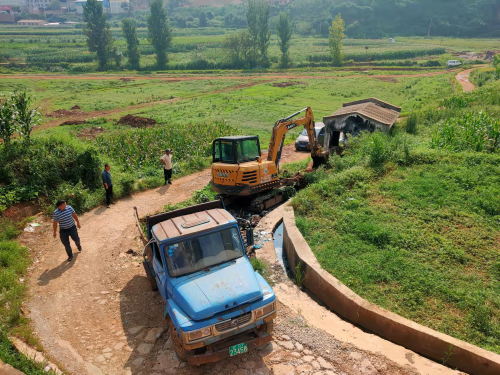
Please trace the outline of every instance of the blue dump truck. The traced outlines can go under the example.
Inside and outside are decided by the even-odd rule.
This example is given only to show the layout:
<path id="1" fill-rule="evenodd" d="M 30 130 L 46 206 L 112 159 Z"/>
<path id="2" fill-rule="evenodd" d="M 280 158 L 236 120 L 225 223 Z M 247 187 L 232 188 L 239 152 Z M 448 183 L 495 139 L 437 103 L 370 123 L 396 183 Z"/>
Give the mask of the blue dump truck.
<path id="1" fill-rule="evenodd" d="M 275 295 L 272 289 L 261 275 L 254 271 L 245 251 L 245 247 L 235 218 L 226 210 L 222 201 L 214 201 L 170 212 L 147 217 L 146 221 L 149 244 L 144 251 L 144 267 L 153 289 L 159 291 L 165 303 L 164 316 L 168 321 L 170 337 L 178 358 L 192 365 L 200 365 L 243 353 L 272 341 L 273 319 L 277 316 Z"/>

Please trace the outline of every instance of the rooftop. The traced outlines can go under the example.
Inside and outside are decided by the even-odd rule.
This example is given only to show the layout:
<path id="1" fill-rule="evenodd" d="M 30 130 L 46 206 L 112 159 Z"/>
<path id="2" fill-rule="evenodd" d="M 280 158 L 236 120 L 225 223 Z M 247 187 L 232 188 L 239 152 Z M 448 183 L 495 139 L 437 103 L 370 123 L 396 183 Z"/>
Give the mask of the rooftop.
<path id="1" fill-rule="evenodd" d="M 395 123 L 399 116 L 401 111 L 401 108 L 392 105 L 375 98 L 370 98 L 352 102 L 344 103 L 342 108 L 331 115 L 324 118 L 325 119 L 353 114 L 354 115 L 356 114 L 370 119 L 386 125 L 391 126 Z"/>
<path id="2" fill-rule="evenodd" d="M 181 237 L 209 230 L 236 221 L 230 213 L 223 209 L 211 209 L 203 211 L 176 217 L 161 222 L 153 226 L 152 231 L 155 237 L 161 242 L 165 241 L 172 238 Z"/>

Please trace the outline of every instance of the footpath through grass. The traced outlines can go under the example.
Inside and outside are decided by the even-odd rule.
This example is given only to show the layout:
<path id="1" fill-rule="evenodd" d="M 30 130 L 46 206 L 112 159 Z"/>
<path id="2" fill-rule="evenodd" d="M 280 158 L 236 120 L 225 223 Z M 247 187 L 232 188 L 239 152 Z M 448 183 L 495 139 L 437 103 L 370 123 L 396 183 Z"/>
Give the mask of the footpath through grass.
<path id="1" fill-rule="evenodd" d="M 497 140 L 499 103 L 495 105 L 497 85 L 476 93 L 452 97 L 441 112 L 431 108 L 418 114 L 418 135 L 407 134 L 399 127 L 391 135 L 375 134 L 361 136 L 354 140 L 342 158 L 334 157 L 330 162 L 330 171 L 320 170 L 309 177 L 314 183 L 297 195 L 293 202 L 297 217 L 296 222 L 323 268 L 365 299 L 411 320 L 500 354 L 500 154 Z"/>

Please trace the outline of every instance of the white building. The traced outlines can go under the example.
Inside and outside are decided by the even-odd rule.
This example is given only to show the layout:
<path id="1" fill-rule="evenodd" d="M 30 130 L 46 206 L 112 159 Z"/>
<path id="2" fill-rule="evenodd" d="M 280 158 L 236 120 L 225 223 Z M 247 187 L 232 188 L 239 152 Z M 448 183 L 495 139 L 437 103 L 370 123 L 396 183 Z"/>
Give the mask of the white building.
<path id="1" fill-rule="evenodd" d="M 128 11 L 128 0 L 110 0 L 109 5 L 110 3 L 110 12 L 113 14 L 118 14 L 127 13 Z"/>
<path id="2" fill-rule="evenodd" d="M 47 9 L 49 6 L 51 2 L 51 0 L 24 0 L 24 8 L 25 8 L 31 13 L 35 13 L 41 10 Z"/>
<path id="3" fill-rule="evenodd" d="M 0 0 L 0 6 L 17 6 L 21 7 L 23 4 L 23 0 Z"/>

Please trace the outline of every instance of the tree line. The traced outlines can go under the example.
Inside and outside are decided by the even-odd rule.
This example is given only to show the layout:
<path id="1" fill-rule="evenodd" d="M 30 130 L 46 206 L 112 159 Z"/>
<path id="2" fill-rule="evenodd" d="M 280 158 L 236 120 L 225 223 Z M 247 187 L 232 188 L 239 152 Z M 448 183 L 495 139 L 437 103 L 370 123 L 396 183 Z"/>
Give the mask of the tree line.
<path id="1" fill-rule="evenodd" d="M 87 39 L 87 45 L 90 52 L 95 52 L 97 56 L 99 70 L 104 70 L 108 69 L 112 66 L 111 61 L 113 61 L 116 68 L 121 68 L 122 57 L 114 44 L 114 40 L 101 3 L 96 0 L 88 0 L 83 6 L 84 13 L 83 14 L 85 24 L 84 29 L 84 33 Z M 150 4 L 150 13 L 147 18 L 148 40 L 152 44 L 155 51 L 157 67 L 160 70 L 165 68 L 168 61 L 167 52 L 172 40 L 172 35 L 166 11 L 162 0 L 152 0 Z M 122 19 L 122 30 L 127 43 L 128 64 L 131 69 L 140 69 L 140 52 L 135 20 L 128 18 Z"/>

